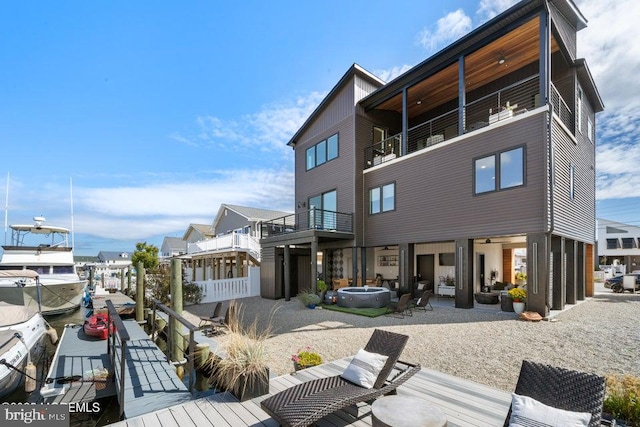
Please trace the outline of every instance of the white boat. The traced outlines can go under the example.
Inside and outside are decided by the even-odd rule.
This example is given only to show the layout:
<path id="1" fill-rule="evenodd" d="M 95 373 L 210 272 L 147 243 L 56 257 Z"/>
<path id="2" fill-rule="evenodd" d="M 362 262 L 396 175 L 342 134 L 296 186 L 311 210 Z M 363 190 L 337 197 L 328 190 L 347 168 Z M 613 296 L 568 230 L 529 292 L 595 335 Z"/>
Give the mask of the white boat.
<path id="1" fill-rule="evenodd" d="M 27 370 L 28 361 L 36 362 L 45 348 L 45 337 L 47 333 L 46 323 L 42 315 L 35 308 L 9 304 L 0 300 L 0 400 L 4 400 L 5 396 L 10 394 L 26 380 L 24 374 Z M 35 369 L 30 373 L 35 374 Z"/>
<path id="2" fill-rule="evenodd" d="M 34 225 L 11 225 L 12 234 L 11 245 L 2 245 L 3 253 L 0 262 L 0 270 L 19 270 L 36 272 L 39 277 L 33 278 L 28 277 L 20 278 L 13 277 L 5 278 L 0 277 L 0 300 L 11 304 L 37 308 L 40 301 L 40 311 L 45 315 L 62 314 L 76 309 L 80 306 L 86 281 L 81 279 L 77 273 L 72 250 L 68 241 L 69 229 L 43 225 L 45 218 L 36 216 Z"/>

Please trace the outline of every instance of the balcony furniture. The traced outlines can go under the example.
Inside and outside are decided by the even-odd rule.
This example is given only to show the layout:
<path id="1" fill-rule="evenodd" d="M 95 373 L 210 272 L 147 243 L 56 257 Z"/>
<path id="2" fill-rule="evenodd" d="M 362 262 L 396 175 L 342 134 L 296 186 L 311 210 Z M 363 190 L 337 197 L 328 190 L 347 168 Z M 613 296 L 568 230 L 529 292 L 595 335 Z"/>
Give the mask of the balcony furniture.
<path id="1" fill-rule="evenodd" d="M 340 409 L 362 402 L 370 401 L 393 392 L 407 380 L 420 370 L 420 365 L 414 365 L 398 361 L 409 337 L 401 334 L 376 329 L 364 349 L 366 352 L 373 353 L 378 356 L 386 356 L 386 361 L 380 370 L 374 369 L 377 373 L 372 380 L 372 388 L 366 388 L 371 384 L 360 385 L 345 379 L 341 375 L 311 380 L 286 389 L 264 400 L 259 405 L 282 426 L 307 426 Z M 351 363 L 345 371 L 351 370 Z"/>
<path id="2" fill-rule="evenodd" d="M 605 390 L 605 378 L 594 374 L 560 368 L 524 360 L 522 364 L 515 391 L 514 400 L 516 395 L 529 397 L 546 406 L 576 413 L 590 413 L 589 427 L 596 427 L 601 425 L 601 419 Z M 505 420 L 504 427 L 509 425 L 513 413 L 515 418 L 519 416 L 526 416 L 517 414 L 517 409 L 513 403 Z M 534 415 L 539 416 L 542 411 L 538 408 Z M 566 421 L 557 425 L 567 425 Z M 537 420 L 542 424 L 543 420 Z"/>
<path id="3" fill-rule="evenodd" d="M 382 397 L 374 401 L 371 408 L 372 427 L 412 426 L 431 427 L 442 427 L 447 425 L 447 419 L 444 413 L 440 408 L 425 400 L 413 396 L 403 395 L 392 395 Z"/>
<path id="4" fill-rule="evenodd" d="M 514 104 L 514 105 L 500 111 L 496 113 L 492 114 L 490 109 L 489 121 L 489 125 L 497 122 L 503 120 L 513 117 L 514 113 L 514 109 L 517 108 L 517 104 Z"/>
<path id="5" fill-rule="evenodd" d="M 444 141 L 444 135 L 440 134 L 439 134 L 428 137 L 426 140 L 426 146 L 428 147 Z"/>

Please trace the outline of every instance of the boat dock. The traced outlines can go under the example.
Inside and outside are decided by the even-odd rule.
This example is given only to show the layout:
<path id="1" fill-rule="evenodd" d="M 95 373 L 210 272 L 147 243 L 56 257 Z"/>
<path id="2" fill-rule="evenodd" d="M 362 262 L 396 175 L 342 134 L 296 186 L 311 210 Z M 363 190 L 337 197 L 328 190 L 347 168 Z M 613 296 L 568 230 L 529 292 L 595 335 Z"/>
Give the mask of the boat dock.
<path id="1" fill-rule="evenodd" d="M 118 395 L 121 413 L 124 418 L 130 418 L 186 402 L 192 399 L 191 394 L 163 353 L 136 322 L 132 320 L 123 321 L 117 316 L 113 318 L 116 332 L 107 340 L 100 340 L 86 335 L 81 325 L 66 325 L 56 351 L 48 377 L 55 380 L 47 386 L 48 392 L 43 393 L 44 403 L 64 403 L 93 401 L 102 397 Z M 105 369 L 109 371 L 110 377 L 96 379 L 94 375 Z M 108 298 L 106 304 L 111 314 L 116 309 Z"/>
<path id="2" fill-rule="evenodd" d="M 137 427 L 150 426 L 161 427 L 190 426 L 197 427 L 216 426 L 260 426 L 277 427 L 278 423 L 260 408 L 260 402 L 269 396 L 294 385 L 317 378 L 338 375 L 349 365 L 350 357 L 303 370 L 296 373 L 270 379 L 270 394 L 243 402 L 239 402 L 227 392 L 201 398 L 185 403 L 112 424 L 116 427 Z M 437 406 L 446 414 L 449 427 L 495 427 L 503 425 L 511 403 L 510 393 L 433 370 L 424 368 L 396 390 L 399 395 L 409 395 L 423 399 Z M 347 426 L 367 427 L 372 425 L 369 404 L 361 403 L 336 412 L 318 421 L 315 425 L 322 427 Z"/>

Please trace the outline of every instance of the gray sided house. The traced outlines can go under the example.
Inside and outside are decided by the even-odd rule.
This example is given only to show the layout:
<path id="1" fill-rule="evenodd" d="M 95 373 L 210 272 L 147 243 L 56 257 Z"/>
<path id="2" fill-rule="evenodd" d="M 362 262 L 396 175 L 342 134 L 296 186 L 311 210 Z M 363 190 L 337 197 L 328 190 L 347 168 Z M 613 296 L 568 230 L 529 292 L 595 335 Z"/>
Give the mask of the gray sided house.
<path id="1" fill-rule="evenodd" d="M 206 231 L 206 238 L 187 242 L 186 255 L 181 257 L 186 260 L 186 265 L 191 273 L 191 280 L 217 280 L 227 278 L 246 276 L 249 266 L 260 266 L 261 259 L 259 239 L 261 224 L 290 214 L 290 212 L 277 211 L 222 203 L 214 220 Z M 191 223 L 190 228 L 192 237 L 197 234 L 195 225 Z"/>
<path id="2" fill-rule="evenodd" d="M 475 293 L 497 281 L 514 283 L 516 271 L 527 273 L 528 309 L 544 314 L 592 295 L 595 233 L 595 117 L 604 107 L 585 61 L 576 57 L 576 32 L 586 27 L 586 20 L 571 0 L 532 0 L 519 3 L 387 84 L 354 63 L 288 143 L 295 151 L 295 214 L 264 224 L 262 238 L 261 293 L 266 298 L 292 297 L 299 289 L 315 287 L 316 276 L 338 286 L 370 283 L 377 277 L 398 283 L 400 287 L 410 291 L 420 279 L 438 294 L 442 282 L 456 284 L 448 295 L 454 295 L 456 308 L 472 308 Z"/>

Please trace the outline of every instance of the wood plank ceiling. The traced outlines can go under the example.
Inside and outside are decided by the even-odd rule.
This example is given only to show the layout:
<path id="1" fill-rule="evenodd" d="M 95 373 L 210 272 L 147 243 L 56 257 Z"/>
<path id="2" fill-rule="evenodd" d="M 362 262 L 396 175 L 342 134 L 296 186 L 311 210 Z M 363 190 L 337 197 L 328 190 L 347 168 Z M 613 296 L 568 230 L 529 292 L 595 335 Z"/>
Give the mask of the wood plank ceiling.
<path id="1" fill-rule="evenodd" d="M 465 57 L 465 80 L 467 92 L 483 86 L 510 73 L 538 60 L 539 44 L 539 18 L 535 17 L 514 30 Z M 409 109 L 409 117 L 415 117 L 444 103 L 458 97 L 458 66 L 457 62 L 409 88 L 407 104 Z M 399 94 L 378 105 L 377 109 L 402 112 L 402 94 Z M 551 49 L 553 53 L 560 48 L 552 36 Z M 504 64 L 499 64 L 500 58 L 504 58 Z"/>

